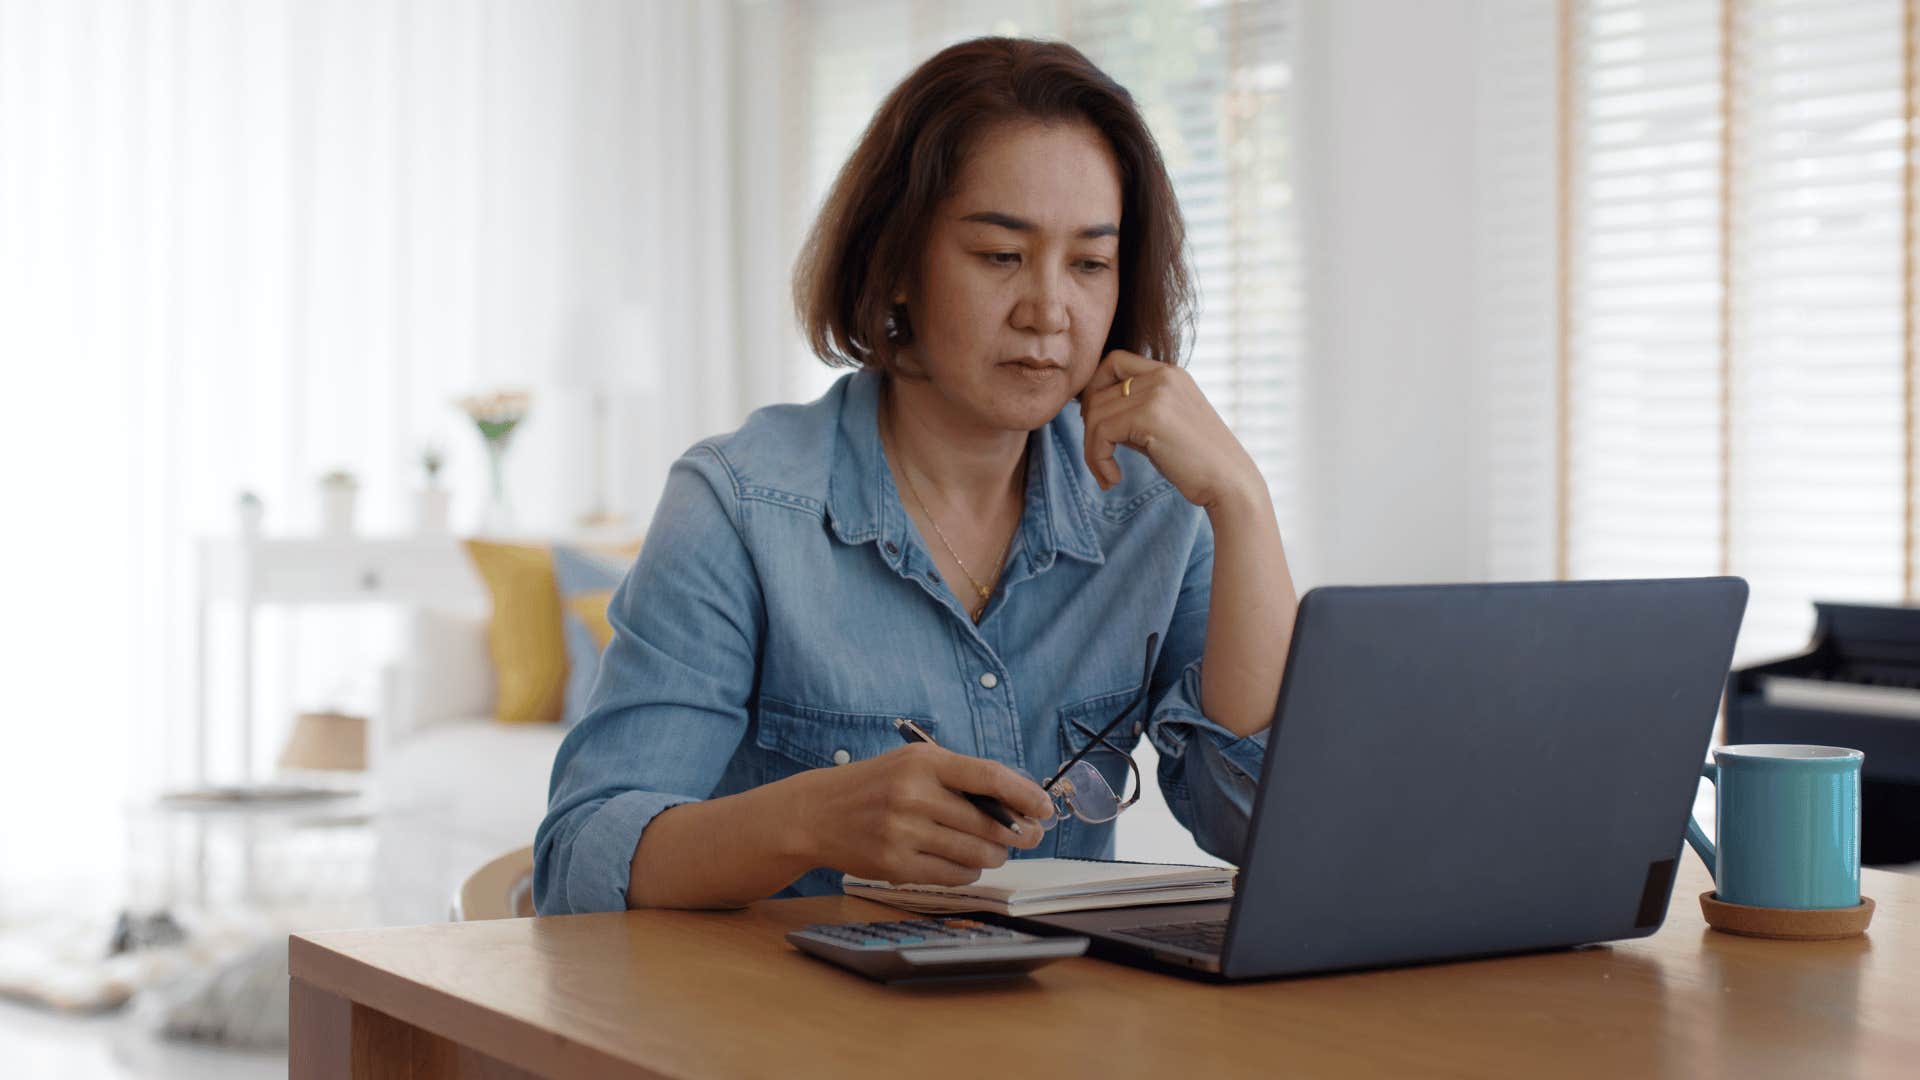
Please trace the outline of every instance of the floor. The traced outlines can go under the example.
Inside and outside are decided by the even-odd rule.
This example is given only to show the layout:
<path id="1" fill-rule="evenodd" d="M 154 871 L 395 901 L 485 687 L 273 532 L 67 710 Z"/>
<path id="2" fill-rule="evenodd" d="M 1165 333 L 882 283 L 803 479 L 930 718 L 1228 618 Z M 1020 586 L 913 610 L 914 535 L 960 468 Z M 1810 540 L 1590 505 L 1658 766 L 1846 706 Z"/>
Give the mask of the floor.
<path id="1" fill-rule="evenodd" d="M 259 1054 L 213 1049 L 158 1039 L 140 1030 L 135 1016 L 124 1014 L 85 1018 L 58 1016 L 24 1005 L 0 1001 L 0 1056 L 8 1076 L 41 1080 L 262 1080 L 287 1076 L 285 1054 Z"/>
<path id="2" fill-rule="evenodd" d="M 176 908 L 201 942 L 283 936 L 286 930 L 375 925 L 369 876 L 371 836 L 364 828 L 299 828 L 270 833 L 218 836 L 208 845 L 207 879 L 191 888 L 228 901 L 222 917 L 189 915 L 195 909 L 189 901 Z M 138 995 L 130 1006 L 105 1015 L 72 1015 L 0 997 L 0 1077 L 57 1080 L 264 1080 L 288 1075 L 286 1052 L 244 1052 L 155 1035 Z M 66 927 L 80 940 L 90 932 L 105 942 L 113 912 L 81 900 L 70 910 L 43 896 L 15 902 L 0 927 Z M 154 856 L 153 864 L 127 867 L 125 893 L 112 881 L 94 883 L 94 892 L 75 892 L 75 897 L 101 894 L 180 897 L 160 864 L 178 860 Z M 141 833 L 133 847 L 144 852 L 162 851 L 173 836 Z M 38 941 L 56 940 L 41 932 Z M 244 893 L 245 905 L 233 902 Z"/>

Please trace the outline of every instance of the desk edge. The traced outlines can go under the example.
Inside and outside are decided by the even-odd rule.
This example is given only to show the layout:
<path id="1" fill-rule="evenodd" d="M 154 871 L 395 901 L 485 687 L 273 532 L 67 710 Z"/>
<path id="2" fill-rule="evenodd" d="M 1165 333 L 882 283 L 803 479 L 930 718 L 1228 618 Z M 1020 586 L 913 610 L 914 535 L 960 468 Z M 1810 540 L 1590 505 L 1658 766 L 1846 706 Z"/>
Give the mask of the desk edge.
<path id="1" fill-rule="evenodd" d="M 317 988 L 541 1076 L 618 1076 L 651 1079 L 667 1076 L 601 1048 L 374 965 L 301 934 L 288 935 L 289 976 Z"/>

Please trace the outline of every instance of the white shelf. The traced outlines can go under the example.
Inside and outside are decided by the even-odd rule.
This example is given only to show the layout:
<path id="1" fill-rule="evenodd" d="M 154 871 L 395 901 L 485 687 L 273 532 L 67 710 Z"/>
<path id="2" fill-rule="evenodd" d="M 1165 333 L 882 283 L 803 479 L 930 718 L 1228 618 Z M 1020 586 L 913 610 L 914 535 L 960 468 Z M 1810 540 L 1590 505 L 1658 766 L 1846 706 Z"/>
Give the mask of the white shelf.
<path id="1" fill-rule="evenodd" d="M 208 627 L 210 610 L 217 604 L 233 604 L 240 626 L 239 747 L 242 765 L 239 780 L 252 781 L 253 732 L 252 728 L 254 620 L 258 608 L 268 605 L 378 604 L 409 608 L 485 609 L 487 594 L 464 549 L 463 538 L 454 536 L 226 536 L 201 537 L 197 547 L 195 787 L 204 787 L 209 782 Z M 579 530 L 565 535 L 523 535 L 486 538 L 508 543 L 605 545 L 637 542 L 641 534 L 633 528 Z"/>
<path id="2" fill-rule="evenodd" d="M 202 600 L 252 603 L 392 603 L 405 605 L 468 604 L 484 600 L 484 589 L 456 538 L 247 538 L 221 537 L 201 541 L 199 562 Z"/>

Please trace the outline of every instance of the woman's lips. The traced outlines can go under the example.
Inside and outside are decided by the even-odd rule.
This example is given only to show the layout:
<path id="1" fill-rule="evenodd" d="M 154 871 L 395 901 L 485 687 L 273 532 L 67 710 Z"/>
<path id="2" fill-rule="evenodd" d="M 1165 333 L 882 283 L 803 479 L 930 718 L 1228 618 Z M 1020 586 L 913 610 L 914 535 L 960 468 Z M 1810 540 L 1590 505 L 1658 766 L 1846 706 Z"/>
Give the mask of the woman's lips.
<path id="1" fill-rule="evenodd" d="M 1005 362 L 1000 366 L 1010 369 L 1012 373 L 1026 381 L 1037 384 L 1048 382 L 1056 376 L 1063 375 L 1065 369 L 1058 365 L 1011 361 Z"/>

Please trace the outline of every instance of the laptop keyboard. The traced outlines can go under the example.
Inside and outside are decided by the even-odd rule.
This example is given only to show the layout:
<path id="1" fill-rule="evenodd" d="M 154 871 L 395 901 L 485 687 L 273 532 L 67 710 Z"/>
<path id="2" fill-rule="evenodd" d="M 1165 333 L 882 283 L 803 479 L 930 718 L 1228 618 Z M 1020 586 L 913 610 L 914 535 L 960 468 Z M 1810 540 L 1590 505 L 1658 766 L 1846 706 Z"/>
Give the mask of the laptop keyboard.
<path id="1" fill-rule="evenodd" d="M 1229 920 L 1214 920 L 1145 925 L 1116 929 L 1109 933 L 1127 936 L 1162 945 L 1168 945 L 1209 953 L 1218 953 L 1222 950 Z"/>

